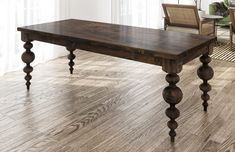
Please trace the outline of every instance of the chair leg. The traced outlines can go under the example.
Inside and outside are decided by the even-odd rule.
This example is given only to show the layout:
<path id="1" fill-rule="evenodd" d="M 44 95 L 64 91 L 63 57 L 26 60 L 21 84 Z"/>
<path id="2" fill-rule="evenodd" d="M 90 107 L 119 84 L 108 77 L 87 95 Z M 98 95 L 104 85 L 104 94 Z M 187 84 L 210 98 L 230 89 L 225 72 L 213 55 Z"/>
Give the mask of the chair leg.
<path id="1" fill-rule="evenodd" d="M 166 32 L 167 28 L 167 21 L 165 17 L 164 19 L 164 29 Z"/>
<path id="2" fill-rule="evenodd" d="M 233 51 L 233 34 L 231 32 L 230 39 L 230 50 Z"/>
<path id="3" fill-rule="evenodd" d="M 230 25 L 230 51 L 233 51 L 233 34 L 232 25 Z"/>
<path id="4" fill-rule="evenodd" d="M 230 51 L 232 51 L 233 41 L 233 35 L 231 31 L 230 32 Z"/>

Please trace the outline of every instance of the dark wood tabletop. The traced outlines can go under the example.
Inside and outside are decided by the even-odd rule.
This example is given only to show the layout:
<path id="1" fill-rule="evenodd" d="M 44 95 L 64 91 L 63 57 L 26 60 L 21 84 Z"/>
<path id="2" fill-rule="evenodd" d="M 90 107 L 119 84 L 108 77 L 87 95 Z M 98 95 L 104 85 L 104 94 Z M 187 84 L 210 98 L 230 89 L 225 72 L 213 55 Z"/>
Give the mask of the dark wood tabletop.
<path id="1" fill-rule="evenodd" d="M 180 88 L 176 85 L 180 80 L 178 73 L 181 72 L 184 64 L 200 56 L 200 60 L 202 64 L 197 71 L 198 77 L 204 81 L 200 86 L 202 92 L 202 96 L 204 111 L 207 111 L 209 96 L 208 92 L 212 89 L 208 82 L 214 75 L 213 69 L 209 65 L 211 59 L 209 55 L 213 52 L 213 46 L 216 41 L 216 37 L 212 36 L 204 36 L 192 34 L 182 33 L 152 29 L 127 26 L 96 22 L 77 20 L 71 19 L 69 20 L 59 21 L 55 22 L 29 26 L 17 28 L 21 33 L 21 39 L 25 42 L 24 47 L 26 51 L 22 55 L 22 61 L 27 64 L 23 70 L 26 74 L 25 78 L 28 91 L 31 84 L 30 80 L 32 79 L 31 73 L 34 69 L 30 64 L 34 61 L 35 57 L 34 53 L 31 50 L 33 47 L 32 41 L 39 41 L 53 44 L 65 46 L 69 53 L 68 57 L 69 61 L 70 73 L 73 74 L 75 56 L 74 51 L 77 49 L 82 49 L 88 51 L 132 60 L 161 66 L 163 71 L 167 72 L 166 79 L 169 85 L 163 90 L 163 99 L 171 106 L 166 109 L 166 114 L 170 119 L 167 125 L 170 129 L 169 134 L 173 143 L 176 135 L 175 129 L 179 126 L 176 120 L 180 115 L 180 111 L 175 107 L 183 99 L 183 94 Z"/>
<path id="2" fill-rule="evenodd" d="M 18 28 L 19 31 L 51 36 L 69 39 L 72 41 L 92 41 L 104 45 L 106 44 L 111 45 L 118 46 L 120 49 L 130 51 L 130 50 L 143 51 L 148 54 L 161 57 L 172 59 L 176 59 L 181 58 L 185 56 L 196 49 L 199 48 L 216 40 L 216 38 L 208 36 L 209 37 L 192 34 L 184 33 L 179 34 L 175 32 L 169 31 L 165 31 L 153 29 L 127 26 L 86 21 L 70 19 L 71 20 L 67 20 L 55 22 L 36 25 L 23 27 Z M 67 44 L 62 43 L 58 45 L 66 46 Z M 47 41 L 45 39 L 40 41 Z"/>

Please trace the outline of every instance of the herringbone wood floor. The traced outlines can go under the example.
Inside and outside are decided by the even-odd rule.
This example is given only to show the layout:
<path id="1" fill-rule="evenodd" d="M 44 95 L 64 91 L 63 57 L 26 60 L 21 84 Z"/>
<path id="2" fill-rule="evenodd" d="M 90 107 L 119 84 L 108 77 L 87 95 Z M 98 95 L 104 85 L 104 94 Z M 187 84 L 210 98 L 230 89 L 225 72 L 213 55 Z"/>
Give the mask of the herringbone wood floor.
<path id="1" fill-rule="evenodd" d="M 181 75 L 181 81 L 179 85 L 182 89 L 184 93 L 184 98 L 178 107 L 181 112 L 181 116 L 178 120 L 179 124 L 178 133 L 175 144 L 171 144 L 168 135 L 168 129 L 166 126 L 167 118 L 164 112 L 168 105 L 163 101 L 161 93 L 166 84 L 165 81 L 165 73 L 161 71 L 161 67 L 96 54 L 83 51 L 78 51 L 77 55 L 74 75 L 70 76 L 67 64 L 68 60 L 64 57 L 47 63 L 36 66 L 33 75 L 31 91 L 27 92 L 23 81 L 24 73 L 20 71 L 16 72 L 11 72 L 0 78 L 0 152 L 19 151 L 80 152 L 162 152 L 170 151 L 187 152 L 210 151 L 208 152 L 222 151 L 235 151 L 235 64 L 221 61 L 213 61 L 211 64 L 215 71 L 215 76 L 211 82 L 213 89 L 210 94 L 212 99 L 210 102 L 208 113 L 204 113 L 202 109 L 200 95 L 201 93 L 198 87 L 201 82 L 197 77 L 196 71 L 200 63 L 196 60 L 186 65 Z"/>

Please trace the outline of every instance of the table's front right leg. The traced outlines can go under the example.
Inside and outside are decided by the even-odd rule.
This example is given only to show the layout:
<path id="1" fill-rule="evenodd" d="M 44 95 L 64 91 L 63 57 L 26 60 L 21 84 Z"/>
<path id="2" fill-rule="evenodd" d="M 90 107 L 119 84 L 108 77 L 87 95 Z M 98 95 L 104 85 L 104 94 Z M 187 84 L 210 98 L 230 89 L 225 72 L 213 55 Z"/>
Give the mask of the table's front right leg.
<path id="1" fill-rule="evenodd" d="M 26 62 L 26 65 L 23 70 L 26 74 L 25 78 L 26 82 L 27 90 L 31 89 L 30 88 L 31 83 L 30 81 L 32 78 L 33 77 L 29 74 L 33 71 L 33 67 L 29 64 L 32 63 L 34 61 L 35 57 L 34 53 L 30 50 L 33 48 L 33 43 L 32 45 L 31 41 L 27 41 L 24 45 L 24 47 L 26 50 L 22 55 L 22 60 L 25 64 Z"/>
<path id="2" fill-rule="evenodd" d="M 182 100 L 183 96 L 183 94 L 180 88 L 175 85 L 179 82 L 180 78 L 179 77 L 176 73 L 170 73 L 172 74 L 167 74 L 166 79 L 166 80 L 169 84 L 170 85 L 166 87 L 163 92 L 163 96 L 164 100 L 171 106 L 165 111 L 166 114 L 170 119 L 167 124 L 170 129 L 169 135 L 170 135 L 172 143 L 173 142 L 174 142 L 176 134 L 175 130 L 178 126 L 178 123 L 174 120 L 176 119 L 180 116 L 180 112 L 175 106 Z"/>
<path id="3" fill-rule="evenodd" d="M 170 119 L 167 124 L 170 130 L 169 134 L 171 138 L 171 142 L 173 142 L 175 141 L 176 131 L 175 131 L 178 126 L 178 124 L 176 121 L 176 119 L 180 116 L 180 112 L 176 107 L 177 104 L 182 100 L 183 96 L 183 94 L 181 90 L 176 84 L 180 81 L 180 77 L 177 75 L 182 71 L 183 63 L 182 65 L 181 61 L 173 60 L 163 60 L 162 63 L 162 69 L 167 73 L 166 80 L 169 84 L 163 91 L 163 97 L 166 102 L 170 105 L 170 107 L 166 109 L 165 113 Z"/>

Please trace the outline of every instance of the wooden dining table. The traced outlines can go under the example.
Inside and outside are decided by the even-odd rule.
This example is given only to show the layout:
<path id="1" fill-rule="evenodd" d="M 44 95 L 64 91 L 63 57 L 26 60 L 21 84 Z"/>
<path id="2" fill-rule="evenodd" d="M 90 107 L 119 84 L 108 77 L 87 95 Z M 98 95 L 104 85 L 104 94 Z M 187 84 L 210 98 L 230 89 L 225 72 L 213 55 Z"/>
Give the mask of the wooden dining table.
<path id="1" fill-rule="evenodd" d="M 18 29 L 21 33 L 21 39 L 25 42 L 24 47 L 26 51 L 22 55 L 22 60 L 26 65 L 23 70 L 26 74 L 25 78 L 27 89 L 30 89 L 33 68 L 30 64 L 34 61 L 35 57 L 34 53 L 32 51 L 33 46 L 32 41 L 39 41 L 49 43 L 66 47 L 69 52 L 68 56 L 70 73 L 73 74 L 75 57 L 74 50 L 79 49 L 111 56 L 132 60 L 155 65 L 161 66 L 163 71 L 166 72 L 166 79 L 167 85 L 162 94 L 163 98 L 170 106 L 170 107 L 166 109 L 166 114 L 170 119 L 167 124 L 170 130 L 169 134 L 173 143 L 175 141 L 176 133 L 176 129 L 178 126 L 176 119 L 180 116 L 180 112 L 176 106 L 183 99 L 183 94 L 181 90 L 177 85 L 180 80 L 179 73 L 183 70 L 183 65 L 199 57 L 202 64 L 199 67 L 197 73 L 202 82 L 199 88 L 202 92 L 202 96 L 204 111 L 207 111 L 208 103 L 210 97 L 208 93 L 212 88 L 208 81 L 213 78 L 214 73 L 212 68 L 208 65 L 211 61 L 210 55 L 213 53 L 213 46 L 216 41 L 216 37 L 212 36 L 204 36 L 192 34 L 166 31 L 155 29 L 135 27 L 97 22 L 69 19 L 70 20 L 65 20 L 23 27 L 19 27 Z"/>

